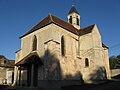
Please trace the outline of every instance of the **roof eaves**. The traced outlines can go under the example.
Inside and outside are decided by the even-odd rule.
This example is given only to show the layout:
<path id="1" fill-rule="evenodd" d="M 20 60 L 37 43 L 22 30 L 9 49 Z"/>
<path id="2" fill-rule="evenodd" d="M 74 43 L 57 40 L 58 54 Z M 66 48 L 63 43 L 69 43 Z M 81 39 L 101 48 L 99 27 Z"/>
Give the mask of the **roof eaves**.
<path id="1" fill-rule="evenodd" d="M 80 29 L 85 29 L 90 27 L 95 28 L 93 27 L 97 24 L 94 24 L 87 26 L 83 28 Z"/>
<path id="2" fill-rule="evenodd" d="M 78 31 L 79 36 L 81 36 L 89 33 L 92 32 L 93 28 L 94 28 L 95 24 L 82 28 L 79 30 Z"/>
<path id="3" fill-rule="evenodd" d="M 10 68 L 14 68 L 14 66 L 9 66 L 5 65 L 7 66 L 4 65 L 0 65 L 0 67 Z"/>
<path id="4" fill-rule="evenodd" d="M 107 46 L 103 43 L 102 43 L 102 47 L 104 47 L 108 49 L 110 48 Z"/>
<path id="5" fill-rule="evenodd" d="M 18 38 L 21 38 L 35 31 L 36 31 L 41 28 L 52 23 L 53 21 L 50 13 L 49 15 L 48 13 L 47 17 L 46 17 L 43 19 L 38 23 L 29 30 L 27 31 L 29 32 L 25 32 L 27 33 Z M 39 27 L 40 28 L 36 28 L 44 19 L 48 18 L 49 18 L 49 22 L 48 20 L 47 24 L 45 24 Z M 35 29 L 34 30 L 34 28 L 35 28 Z"/>
<path id="6" fill-rule="evenodd" d="M 21 49 L 20 49 L 15 52 L 15 53 L 19 52 Z"/>
<path id="7" fill-rule="evenodd" d="M 35 31 L 39 30 L 39 29 L 44 27 L 54 22 L 50 22 L 40 27 L 33 31 L 27 33 L 20 37 L 18 38 L 21 38 Z"/>

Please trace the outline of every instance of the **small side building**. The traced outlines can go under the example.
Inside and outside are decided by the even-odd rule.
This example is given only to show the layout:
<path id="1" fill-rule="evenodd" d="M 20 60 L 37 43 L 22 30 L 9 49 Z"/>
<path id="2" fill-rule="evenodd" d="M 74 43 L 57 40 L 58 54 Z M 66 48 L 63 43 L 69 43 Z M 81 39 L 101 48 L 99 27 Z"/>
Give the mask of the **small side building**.
<path id="1" fill-rule="evenodd" d="M 11 85 L 13 83 L 14 75 L 14 71 L 13 73 L 14 69 L 14 65 L 15 61 L 13 60 L 8 60 L 5 56 L 1 55 L 0 56 L 0 85 Z"/>

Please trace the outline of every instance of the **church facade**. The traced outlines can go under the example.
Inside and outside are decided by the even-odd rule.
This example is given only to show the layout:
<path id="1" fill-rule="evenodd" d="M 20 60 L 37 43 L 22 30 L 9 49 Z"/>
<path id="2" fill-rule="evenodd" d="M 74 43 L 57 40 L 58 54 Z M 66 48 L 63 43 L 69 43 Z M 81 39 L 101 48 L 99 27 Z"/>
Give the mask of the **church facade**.
<path id="1" fill-rule="evenodd" d="M 108 47 L 103 44 L 101 38 L 101 34 L 100 36 L 99 30 L 96 24 L 91 25 L 83 28 L 80 27 L 80 14 L 79 14 L 74 6 L 72 6 L 72 7 L 68 14 L 68 23 L 63 20 L 55 16 L 50 14 L 41 21 L 25 34 L 19 38 L 21 38 L 21 46 L 20 50 L 16 52 L 15 71 L 15 75 L 14 84 L 26 86 L 36 86 L 45 87 L 47 81 L 52 82 L 49 84 L 55 83 L 53 82 L 57 83 L 61 82 L 62 84 L 60 85 L 73 84 L 81 84 L 82 82 L 91 81 L 91 82 L 101 80 L 105 80 L 110 78 L 110 72 L 108 54 Z"/>

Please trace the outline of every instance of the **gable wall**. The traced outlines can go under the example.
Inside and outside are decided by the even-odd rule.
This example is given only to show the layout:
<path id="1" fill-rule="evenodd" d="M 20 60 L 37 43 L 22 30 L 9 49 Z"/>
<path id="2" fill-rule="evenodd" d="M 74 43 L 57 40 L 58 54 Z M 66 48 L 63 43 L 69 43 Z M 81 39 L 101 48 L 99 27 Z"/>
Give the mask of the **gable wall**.
<path id="1" fill-rule="evenodd" d="M 74 75 L 76 71 L 76 63 L 75 61 L 78 50 L 78 36 L 58 26 L 54 24 L 51 24 L 49 25 L 26 36 L 22 38 L 21 48 L 20 53 L 18 52 L 16 52 L 20 54 L 19 57 L 21 58 L 18 58 L 17 62 L 25 57 L 32 52 L 32 44 L 34 35 L 36 35 L 37 39 L 37 44 L 38 42 L 37 49 L 38 47 L 37 52 L 41 59 L 42 58 L 45 56 L 45 52 L 46 50 L 50 50 L 50 53 L 55 54 L 56 53 L 55 57 L 58 59 L 61 66 L 61 72 L 63 76 L 61 77 L 66 77 L 68 75 Z M 65 42 L 65 55 L 64 58 L 61 54 L 61 37 L 64 36 Z M 52 49 L 56 48 L 55 50 Z M 51 47 L 52 44 L 52 48 Z"/>
<path id="2" fill-rule="evenodd" d="M 46 27 L 36 31 L 22 38 L 21 43 L 22 41 L 21 48 L 21 59 L 31 53 L 32 52 L 33 38 L 35 34 L 37 38 L 37 51 L 40 56 L 41 56 L 45 53 L 43 53 L 44 49 L 44 42 L 48 40 L 48 38 L 51 39 L 51 34 L 50 36 L 51 32 L 50 34 L 51 28 L 51 26 L 50 25 L 46 26 Z"/>
<path id="3" fill-rule="evenodd" d="M 56 41 L 57 39 L 57 34 L 55 33 L 59 33 L 59 40 L 58 40 L 60 43 L 60 44 L 59 48 L 60 46 L 59 50 L 60 52 L 59 56 L 60 54 L 59 58 L 62 72 L 63 78 L 66 78 L 66 76 L 73 76 L 74 77 L 76 73 L 77 69 L 77 67 L 76 58 L 77 54 L 78 50 L 77 52 L 78 48 L 78 36 L 70 32 L 69 32 L 66 30 L 56 25 L 55 26 L 53 30 L 53 36 Z M 61 40 L 60 42 L 62 36 L 64 36 L 65 42 L 65 55 L 64 58 L 61 54 Z"/>
<path id="4" fill-rule="evenodd" d="M 105 59 L 104 56 L 107 57 L 108 57 L 108 55 L 104 53 L 104 50 L 102 46 L 101 36 L 96 25 L 95 26 L 92 31 L 91 33 L 81 36 L 80 36 L 79 40 L 80 40 L 79 44 L 80 42 L 80 53 L 81 61 L 80 68 L 82 69 L 80 69 L 83 75 L 84 80 L 88 80 L 93 79 L 97 80 L 98 79 L 104 79 L 106 78 L 105 73 L 105 69 L 107 70 L 106 74 L 108 75 L 109 73 L 108 68 L 109 70 L 108 64 L 109 64 L 107 60 L 109 59 Z M 89 62 L 89 67 L 85 67 L 85 58 L 88 58 Z M 107 69 L 106 67 L 107 65 Z M 97 78 L 94 78 L 95 77 Z"/>

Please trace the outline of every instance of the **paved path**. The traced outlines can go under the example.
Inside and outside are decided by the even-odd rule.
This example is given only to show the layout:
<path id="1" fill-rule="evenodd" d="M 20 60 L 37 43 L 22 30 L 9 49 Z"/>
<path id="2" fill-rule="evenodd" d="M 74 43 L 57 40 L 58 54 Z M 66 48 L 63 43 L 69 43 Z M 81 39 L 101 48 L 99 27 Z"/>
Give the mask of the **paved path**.
<path id="1" fill-rule="evenodd" d="M 120 90 L 120 81 L 111 81 L 103 83 L 99 84 L 94 85 L 96 84 L 87 84 L 80 86 L 71 86 L 60 89 L 63 90 Z M 0 90 L 19 90 L 21 89 L 16 89 L 12 87 L 2 86 L 0 86 Z M 27 90 L 28 90 L 28 89 L 27 88 Z"/>
<path id="2" fill-rule="evenodd" d="M 110 81 L 105 83 L 94 85 L 96 84 L 88 84 L 81 86 L 72 86 L 61 89 L 64 90 L 120 90 L 120 81 Z"/>

